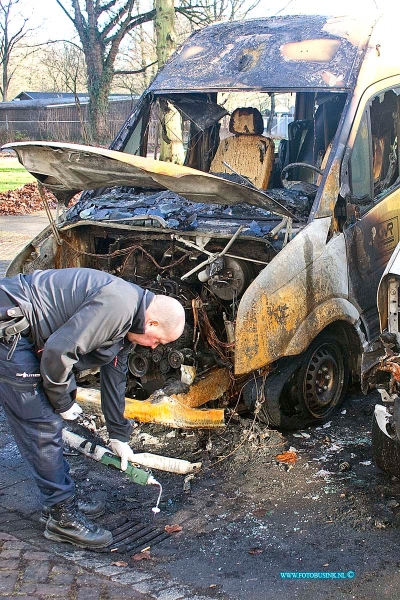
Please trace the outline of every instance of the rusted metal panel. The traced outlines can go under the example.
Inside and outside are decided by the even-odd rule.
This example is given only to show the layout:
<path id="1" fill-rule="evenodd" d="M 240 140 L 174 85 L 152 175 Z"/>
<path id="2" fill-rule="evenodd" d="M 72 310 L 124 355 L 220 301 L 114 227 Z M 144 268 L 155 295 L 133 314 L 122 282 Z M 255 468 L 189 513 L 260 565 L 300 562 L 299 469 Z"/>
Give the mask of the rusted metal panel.
<path id="1" fill-rule="evenodd" d="M 196 407 L 201 406 L 211 400 L 218 399 L 229 390 L 232 380 L 230 373 L 227 369 L 213 369 L 208 372 L 206 376 L 194 382 L 191 386 L 187 394 L 177 394 L 176 397 L 181 403 L 188 407 Z"/>
<path id="2" fill-rule="evenodd" d="M 378 370 L 391 373 L 393 380 L 400 384 L 400 365 L 399 363 L 400 359 L 400 355 L 386 357 L 382 360 L 376 370 Z"/>
<path id="3" fill-rule="evenodd" d="M 348 294 L 348 284 L 346 256 L 343 234 L 336 235 L 327 243 L 331 218 L 316 219 L 299 233 L 261 273 L 246 291 L 239 307 L 236 329 L 235 374 L 243 374 L 262 367 L 285 355 L 298 353 L 305 350 L 317 333 L 334 320 L 346 320 L 354 323 L 358 315 L 357 311 L 348 303 L 330 303 L 326 301 L 331 298 L 346 298 Z"/>
<path id="4" fill-rule="evenodd" d="M 308 88 L 336 88 L 346 89 L 353 88 L 371 28 L 371 24 L 363 23 L 361 19 L 351 18 L 331 18 L 319 15 L 293 15 L 243 21 L 220 23 L 193 34 L 165 66 L 155 79 L 150 88 L 153 92 L 193 89 L 193 73 L 196 72 L 196 90 L 215 90 L 225 88 L 259 89 Z"/>
<path id="5" fill-rule="evenodd" d="M 163 395 L 155 395 L 146 401 L 141 401 L 125 398 L 125 408 L 124 417 L 134 419 L 143 423 L 157 423 L 176 428 L 219 428 L 224 426 L 224 409 L 196 409 L 184 405 L 181 398 L 179 399 Z M 101 415 L 100 390 L 90 389 L 78 388 L 77 401 L 87 410 Z M 208 397 L 206 401 L 212 399 Z"/>
<path id="6" fill-rule="evenodd" d="M 317 202 L 313 204 L 316 205 L 315 218 L 318 218 L 330 216 L 334 214 L 334 209 L 339 195 L 340 185 L 340 173 L 341 163 L 337 156 L 333 161 L 331 167 L 327 166 L 326 168 L 327 172 L 327 176 L 325 182 L 320 187 L 317 196 Z M 336 224 L 333 220 L 332 229 L 336 229 Z"/>
<path id="7" fill-rule="evenodd" d="M 360 312 L 371 337 L 379 334 L 379 325 L 378 312 L 376 306 L 376 291 L 388 260 L 396 247 L 400 239 L 400 226 L 398 212 L 400 197 L 400 190 L 396 190 L 375 206 L 365 215 L 352 226 L 345 231 L 345 236 L 347 248 L 352 295 L 355 301 L 360 308 Z"/>
<path id="8" fill-rule="evenodd" d="M 9 144 L 3 148 L 12 148 L 16 152 L 21 163 L 39 179 L 49 189 L 60 199 L 69 198 L 77 191 L 105 186 L 126 185 L 151 189 L 164 188 L 183 195 L 190 200 L 197 202 L 228 204 L 246 203 L 263 207 L 283 216 L 291 216 L 291 212 L 277 201 L 264 192 L 255 188 L 251 188 L 184 166 L 105 149 L 79 145 L 48 142 L 22 142 Z"/>

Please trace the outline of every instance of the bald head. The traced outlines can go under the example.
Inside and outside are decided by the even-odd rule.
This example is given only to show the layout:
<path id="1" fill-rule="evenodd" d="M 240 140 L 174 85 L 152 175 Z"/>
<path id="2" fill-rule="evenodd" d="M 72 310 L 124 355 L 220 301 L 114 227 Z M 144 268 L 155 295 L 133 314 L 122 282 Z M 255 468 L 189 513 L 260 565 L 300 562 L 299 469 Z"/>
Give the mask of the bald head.
<path id="1" fill-rule="evenodd" d="M 135 342 L 143 346 L 154 348 L 161 344 L 166 344 L 174 341 L 182 335 L 185 324 L 185 314 L 184 309 L 179 301 L 171 297 L 163 295 L 155 295 L 145 312 L 145 330 L 144 334 L 128 333 L 127 336 L 130 341 Z"/>
<path id="2" fill-rule="evenodd" d="M 168 336 L 172 338 L 170 341 L 174 341 L 182 335 L 185 323 L 185 313 L 182 304 L 177 300 L 169 296 L 161 295 L 155 295 L 146 312 L 151 318 L 156 319 L 159 323 L 159 325 Z"/>

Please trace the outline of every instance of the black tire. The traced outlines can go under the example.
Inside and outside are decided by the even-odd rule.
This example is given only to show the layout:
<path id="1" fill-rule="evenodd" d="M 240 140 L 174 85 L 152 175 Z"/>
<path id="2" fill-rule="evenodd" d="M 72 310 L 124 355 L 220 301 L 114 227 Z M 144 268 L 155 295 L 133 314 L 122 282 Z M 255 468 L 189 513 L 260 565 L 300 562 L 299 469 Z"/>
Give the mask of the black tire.
<path id="1" fill-rule="evenodd" d="M 373 457 L 376 464 L 382 471 L 400 478 L 400 442 L 396 439 L 389 437 L 382 432 L 378 424 L 374 412 L 372 423 L 372 445 Z"/>
<path id="2" fill-rule="evenodd" d="M 292 388 L 294 400 L 298 402 L 300 413 L 309 420 L 311 418 L 313 423 L 323 423 L 331 416 L 343 401 L 347 390 L 349 377 L 349 370 L 345 355 L 345 349 L 336 337 L 322 332 L 314 341 L 305 353 L 303 363 L 297 374 L 295 387 Z"/>
<path id="3" fill-rule="evenodd" d="M 342 345 L 335 336 L 325 333 L 321 333 L 310 346 L 301 358 L 300 364 L 288 378 L 279 396 L 279 402 L 272 399 L 273 394 L 268 394 L 268 377 L 266 383 L 265 400 L 260 411 L 260 419 L 280 429 L 293 430 L 324 423 L 335 411 L 343 401 L 347 390 L 349 378 L 349 368 L 346 359 L 346 346 Z M 285 363 L 277 367 L 277 373 L 283 368 L 280 377 L 285 373 Z M 324 385 L 328 389 L 323 389 Z"/>

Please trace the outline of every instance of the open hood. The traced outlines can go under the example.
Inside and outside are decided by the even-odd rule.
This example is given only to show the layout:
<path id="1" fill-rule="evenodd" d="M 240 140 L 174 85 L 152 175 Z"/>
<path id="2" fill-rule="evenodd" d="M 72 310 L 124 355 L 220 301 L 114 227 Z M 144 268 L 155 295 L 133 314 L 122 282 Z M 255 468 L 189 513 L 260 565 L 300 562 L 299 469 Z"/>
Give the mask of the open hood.
<path id="1" fill-rule="evenodd" d="M 194 202 L 228 205 L 246 203 L 264 208 L 279 215 L 293 217 L 292 213 L 266 193 L 260 190 L 233 182 L 187 167 L 143 157 L 105 149 L 81 145 L 47 142 L 22 142 L 8 144 L 3 147 L 16 151 L 19 160 L 33 176 L 55 194 L 59 201 L 66 202 L 76 193 L 82 190 L 116 186 L 129 186 L 148 189 L 168 189 Z"/>

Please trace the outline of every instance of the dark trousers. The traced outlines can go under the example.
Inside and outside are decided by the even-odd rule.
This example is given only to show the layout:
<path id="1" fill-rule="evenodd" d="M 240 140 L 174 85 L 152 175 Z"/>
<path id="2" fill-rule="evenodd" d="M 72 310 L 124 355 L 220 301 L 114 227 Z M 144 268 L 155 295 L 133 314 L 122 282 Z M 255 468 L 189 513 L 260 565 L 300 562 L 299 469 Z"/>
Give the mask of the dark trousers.
<path id="1" fill-rule="evenodd" d="M 62 418 L 55 413 L 44 392 L 41 383 L 39 362 L 33 345 L 28 338 L 22 337 L 18 343 L 11 359 L 7 358 L 11 345 L 0 342 L 0 402 L 3 406 L 13 434 L 21 454 L 28 465 L 33 476 L 40 490 L 44 497 L 45 503 L 51 506 L 65 500 L 74 494 L 74 483 L 69 474 L 69 466 L 63 455 L 62 432 Z M 35 376 L 26 378 L 26 374 Z"/>

